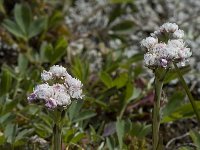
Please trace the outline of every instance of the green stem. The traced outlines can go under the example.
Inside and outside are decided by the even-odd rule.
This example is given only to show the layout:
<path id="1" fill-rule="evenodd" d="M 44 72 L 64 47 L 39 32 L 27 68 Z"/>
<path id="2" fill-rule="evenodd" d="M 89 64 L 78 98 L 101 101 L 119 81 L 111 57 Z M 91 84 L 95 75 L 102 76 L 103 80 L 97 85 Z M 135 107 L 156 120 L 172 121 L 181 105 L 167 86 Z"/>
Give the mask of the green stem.
<path id="1" fill-rule="evenodd" d="M 198 111 L 197 106 L 195 103 L 195 101 L 186 83 L 178 67 L 176 63 L 174 63 L 174 66 L 178 75 L 179 78 L 182 85 L 185 90 L 185 92 L 186 92 L 192 106 L 194 113 L 195 113 L 198 120 L 199 125 L 200 123 L 200 115 Z"/>
<path id="2" fill-rule="evenodd" d="M 53 112 L 54 124 L 55 122 L 53 129 L 53 149 L 51 150 L 62 150 L 62 132 L 63 120 L 65 116 L 65 112 L 64 110 L 60 110 L 58 109 Z"/>
<path id="3" fill-rule="evenodd" d="M 121 120 L 125 110 L 127 106 L 127 104 L 124 104 L 122 108 L 120 113 L 119 118 Z"/>
<path id="4" fill-rule="evenodd" d="M 62 129 L 60 125 L 56 123 L 55 124 L 53 130 L 53 150 L 61 150 L 62 148 L 62 144 L 61 133 Z"/>
<path id="5" fill-rule="evenodd" d="M 162 90 L 163 84 L 163 80 L 161 80 L 155 75 L 154 87 L 155 89 L 154 104 L 153 113 L 152 111 L 153 119 L 152 127 L 153 133 L 153 150 L 157 150 L 157 148 L 159 144 L 159 136 L 160 120 L 160 102 Z"/>

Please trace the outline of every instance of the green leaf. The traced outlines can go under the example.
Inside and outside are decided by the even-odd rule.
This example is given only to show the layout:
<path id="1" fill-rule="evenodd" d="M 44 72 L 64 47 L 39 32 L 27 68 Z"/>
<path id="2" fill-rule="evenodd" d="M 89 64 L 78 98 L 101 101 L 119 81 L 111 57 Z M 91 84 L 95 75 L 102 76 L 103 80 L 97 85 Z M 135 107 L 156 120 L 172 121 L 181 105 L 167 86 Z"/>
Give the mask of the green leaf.
<path id="1" fill-rule="evenodd" d="M 116 86 L 118 89 L 121 88 L 126 85 L 126 84 L 128 80 L 128 74 L 127 73 L 124 73 L 120 74 L 120 76 L 113 80 L 112 85 L 112 86 Z"/>
<path id="2" fill-rule="evenodd" d="M 181 147 L 177 150 L 194 150 L 194 149 L 188 146 L 184 146 L 182 147 Z"/>
<path id="3" fill-rule="evenodd" d="M 54 51 L 53 48 L 52 44 L 45 42 L 43 42 L 40 48 L 40 58 L 43 62 L 47 62 L 52 60 L 53 58 L 52 59 L 53 51 Z"/>
<path id="4" fill-rule="evenodd" d="M 76 135 L 72 138 L 70 142 L 72 143 L 76 143 L 75 144 L 79 142 L 79 141 L 85 137 L 85 134 L 83 133 L 76 133 Z"/>
<path id="5" fill-rule="evenodd" d="M 5 68 L 3 68 L 1 77 L 0 88 L 0 96 L 1 96 L 9 92 L 10 92 L 11 85 L 12 81 L 12 78 L 10 73 L 9 70 L 8 70 Z"/>
<path id="6" fill-rule="evenodd" d="M 24 39 L 26 41 L 34 36 L 35 36 L 44 30 L 47 26 L 47 17 L 41 17 L 35 20 L 31 19 L 33 18 L 31 11 L 31 10 L 28 5 L 26 5 L 16 4 L 14 10 L 14 14 L 16 23 L 10 20 L 6 19 L 4 21 L 3 25 L 6 29 L 17 37 L 20 38 Z"/>
<path id="7" fill-rule="evenodd" d="M 52 133 L 52 129 L 48 126 L 43 123 L 35 123 L 34 122 L 33 127 L 35 131 L 39 136 L 44 138 L 45 137 L 50 136 Z"/>
<path id="8" fill-rule="evenodd" d="M 51 28 L 55 26 L 60 22 L 63 20 L 63 15 L 61 11 L 55 11 L 51 17 L 49 18 L 48 27 L 49 28 Z"/>
<path id="9" fill-rule="evenodd" d="M 130 63 L 134 63 L 135 62 L 142 61 L 144 56 L 144 53 L 138 53 L 134 55 L 128 60 L 129 62 Z"/>
<path id="10" fill-rule="evenodd" d="M 149 125 L 138 123 L 133 123 L 131 133 L 132 136 L 136 136 L 142 138 L 144 137 L 151 132 L 151 125 Z"/>
<path id="11" fill-rule="evenodd" d="M 192 131 L 191 129 L 190 134 L 190 135 L 196 147 L 196 149 L 200 149 L 200 134 L 196 131 Z"/>
<path id="12" fill-rule="evenodd" d="M 174 111 L 170 115 L 166 116 L 163 117 L 161 123 L 164 123 L 174 121 L 179 119 L 188 118 L 194 116 L 194 112 L 192 107 L 190 103 L 186 104 L 185 104 L 179 107 Z M 195 102 L 197 107 L 198 111 L 200 111 L 200 102 L 197 101 Z"/>
<path id="13" fill-rule="evenodd" d="M 0 132 L 0 145 L 3 145 L 4 144 L 6 140 L 3 134 Z"/>
<path id="14" fill-rule="evenodd" d="M 182 103 L 185 96 L 185 95 L 182 91 L 178 91 L 171 96 L 173 97 L 170 97 L 169 101 L 165 107 L 164 106 L 163 112 L 163 116 L 167 116 L 174 112 L 177 108 L 181 106 Z"/>
<path id="15" fill-rule="evenodd" d="M 1 11 L 4 15 L 6 12 L 4 6 L 4 0 L 0 0 L 0 13 Z"/>
<path id="16" fill-rule="evenodd" d="M 125 21 L 123 21 L 113 26 L 111 29 L 115 31 L 124 31 L 127 30 L 125 31 L 132 29 L 135 25 L 133 21 L 127 20 Z"/>
<path id="17" fill-rule="evenodd" d="M 14 22 L 8 19 L 6 19 L 2 22 L 4 23 L 2 24 L 7 30 L 18 38 L 22 38 L 22 39 L 26 40 L 26 36 L 25 35 L 18 25 Z"/>
<path id="18" fill-rule="evenodd" d="M 85 60 L 81 59 L 78 57 L 74 59 L 73 63 L 72 72 L 74 76 L 78 78 L 78 79 L 82 81 L 83 84 L 88 81 L 89 73 L 89 63 Z"/>
<path id="19" fill-rule="evenodd" d="M 127 98 L 126 103 L 128 103 L 132 101 L 133 100 L 134 100 L 140 96 L 141 92 L 142 92 L 140 88 L 134 88 L 133 91 L 132 95 L 128 100 Z"/>
<path id="20" fill-rule="evenodd" d="M 30 8 L 26 5 L 16 4 L 14 10 L 14 12 L 15 20 L 18 25 L 25 35 L 27 36 L 29 26 L 32 20 L 32 14 Z"/>
<path id="21" fill-rule="evenodd" d="M 81 112 L 80 112 L 78 116 L 75 118 L 73 122 L 76 122 L 85 120 L 93 117 L 96 116 L 96 113 L 90 110 L 86 110 Z"/>
<path id="22" fill-rule="evenodd" d="M 19 72 L 23 74 L 24 73 L 27 71 L 28 64 L 28 60 L 26 56 L 24 54 L 20 53 L 18 57 L 18 66 Z"/>
<path id="23" fill-rule="evenodd" d="M 134 87 L 132 82 L 128 82 L 126 86 L 125 97 L 126 103 L 130 103 L 128 102 L 130 101 L 132 96 L 134 92 Z"/>
<path id="24" fill-rule="evenodd" d="M 69 143 L 72 139 L 74 136 L 75 132 L 74 128 L 70 128 L 72 129 L 68 129 L 68 130 L 63 133 L 65 133 L 64 136 L 64 141 L 65 143 Z"/>
<path id="25" fill-rule="evenodd" d="M 103 71 L 100 73 L 100 78 L 103 83 L 109 88 L 112 87 L 112 79 L 109 75 L 109 74 Z"/>
<path id="26" fill-rule="evenodd" d="M 170 69 L 172 70 L 169 70 L 165 77 L 164 82 L 165 84 L 169 82 L 174 79 L 178 78 L 178 77 L 177 73 L 175 69 Z M 182 75 L 183 75 L 189 72 L 190 70 L 191 72 L 191 67 L 190 66 L 186 66 L 181 68 L 180 69 Z"/>
<path id="27" fill-rule="evenodd" d="M 117 18 L 123 14 L 124 10 L 125 9 L 121 9 L 121 5 L 116 5 L 115 8 L 112 9 L 109 17 L 109 24 L 110 24 Z"/>
<path id="28" fill-rule="evenodd" d="M 4 103 L 4 108 L 3 109 L 4 113 L 11 112 L 13 109 L 14 107 L 15 109 L 18 103 L 18 100 L 13 100 L 11 101 L 10 101 L 5 104 Z M 15 90 L 17 90 L 16 88 Z"/>
<path id="29" fill-rule="evenodd" d="M 67 45 L 67 41 L 63 38 L 59 38 L 61 39 L 58 39 L 54 47 L 52 46 L 53 45 L 45 42 L 41 45 L 40 51 L 40 55 L 41 59 L 43 59 L 44 62 L 48 61 L 52 64 L 54 64 L 61 59 L 62 55 L 63 57 L 66 51 Z"/>
<path id="30" fill-rule="evenodd" d="M 15 120 L 15 115 L 13 113 L 9 112 L 10 113 L 7 113 L 3 115 L 1 115 L 0 120 L 0 124 L 4 125 L 8 124 L 14 120 Z"/>
<path id="31" fill-rule="evenodd" d="M 11 124 L 11 123 L 7 125 L 6 125 L 4 133 L 6 139 L 8 143 L 14 144 L 15 140 L 15 136 L 17 131 L 17 127 L 18 129 L 17 125 Z"/>
<path id="32" fill-rule="evenodd" d="M 16 142 L 25 138 L 27 137 L 24 137 L 30 134 L 35 130 L 33 129 L 26 129 L 22 130 L 22 131 L 17 133 L 17 135 L 15 139 Z"/>
<path id="33" fill-rule="evenodd" d="M 47 18 L 46 17 L 42 17 L 40 18 L 39 18 L 35 20 L 31 23 L 29 28 L 28 31 L 28 38 L 31 38 L 42 32 L 46 27 L 47 25 Z"/>
<path id="34" fill-rule="evenodd" d="M 107 137 L 106 140 L 106 145 L 107 145 L 109 150 L 114 150 L 115 148 L 115 144 L 113 140 L 109 137 Z"/>
<path id="35" fill-rule="evenodd" d="M 125 121 L 124 120 L 120 120 L 118 119 L 116 123 L 116 127 L 117 135 L 120 147 L 121 150 L 123 147 L 123 138 L 125 134 Z"/>
<path id="36" fill-rule="evenodd" d="M 70 120 L 73 121 L 74 117 L 75 119 L 77 115 L 78 115 L 80 111 L 82 106 L 83 106 L 83 101 L 81 100 L 77 100 L 79 101 L 73 101 L 68 110 Z"/>
<path id="37" fill-rule="evenodd" d="M 55 46 L 54 54 L 54 58 L 53 65 L 55 63 L 65 54 L 66 50 L 68 44 L 66 39 L 63 37 L 62 37 L 58 39 Z"/>

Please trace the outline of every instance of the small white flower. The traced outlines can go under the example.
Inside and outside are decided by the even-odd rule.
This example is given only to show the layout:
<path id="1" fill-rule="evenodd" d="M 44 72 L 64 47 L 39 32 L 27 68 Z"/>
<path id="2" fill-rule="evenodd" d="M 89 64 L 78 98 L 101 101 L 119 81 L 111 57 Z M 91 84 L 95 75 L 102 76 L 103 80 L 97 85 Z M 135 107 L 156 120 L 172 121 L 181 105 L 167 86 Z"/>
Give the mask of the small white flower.
<path id="1" fill-rule="evenodd" d="M 69 94 L 64 92 L 56 92 L 54 96 L 54 97 L 56 100 L 57 105 L 60 106 L 66 106 L 70 104 L 71 103 L 71 99 Z"/>
<path id="2" fill-rule="evenodd" d="M 155 32 L 150 34 L 150 35 L 155 38 L 161 34 L 162 33 L 158 30 L 159 31 L 153 31 Z"/>
<path id="3" fill-rule="evenodd" d="M 52 85 L 52 86 L 54 90 L 54 93 L 53 98 L 55 99 L 58 106 L 65 106 L 70 104 L 71 102 L 71 100 L 67 90 L 66 86 L 65 86 L 62 84 L 56 84 Z"/>
<path id="4" fill-rule="evenodd" d="M 156 44 L 152 49 L 152 52 L 157 54 L 158 55 L 159 54 L 160 56 L 160 52 L 165 50 L 165 49 L 167 45 L 164 43 L 160 43 Z"/>
<path id="5" fill-rule="evenodd" d="M 179 29 L 180 30 L 176 30 L 173 34 L 173 37 L 179 39 L 183 38 L 184 36 L 184 31 Z"/>
<path id="6" fill-rule="evenodd" d="M 49 99 L 52 95 L 54 91 L 53 91 L 52 87 L 47 84 L 39 84 L 41 85 L 37 85 L 34 91 L 35 94 L 37 99 Z"/>
<path id="7" fill-rule="evenodd" d="M 172 40 L 169 40 L 167 44 L 172 47 L 182 48 L 185 47 L 185 44 L 182 39 L 176 39 Z"/>
<path id="8" fill-rule="evenodd" d="M 148 67 L 149 66 L 156 66 L 157 64 L 157 56 L 154 54 L 147 52 L 149 53 L 144 54 L 144 65 Z"/>
<path id="9" fill-rule="evenodd" d="M 176 31 L 177 29 L 178 31 L 178 25 L 175 23 L 167 23 L 163 24 L 160 28 L 160 32 L 171 32 L 172 33 Z"/>
<path id="10" fill-rule="evenodd" d="M 191 52 L 190 48 L 184 48 L 180 50 L 178 54 L 181 59 L 186 59 L 192 56 L 192 52 Z"/>
<path id="11" fill-rule="evenodd" d="M 46 82 L 47 81 L 54 79 L 53 78 L 53 76 L 51 72 L 48 72 L 44 70 L 41 74 L 41 79 Z"/>
<path id="12" fill-rule="evenodd" d="M 61 84 L 55 83 L 57 84 L 53 84 L 52 87 L 55 93 L 56 92 L 66 92 L 67 91 L 65 86 L 62 84 Z"/>
<path id="13" fill-rule="evenodd" d="M 141 45 L 147 48 L 148 49 L 152 48 L 154 45 L 158 43 L 158 39 L 153 37 L 147 37 L 147 38 L 142 40 L 141 43 Z"/>
<path id="14" fill-rule="evenodd" d="M 50 71 L 54 76 L 58 77 L 62 77 L 66 75 L 67 71 L 66 72 L 66 68 L 63 67 L 58 65 L 53 65 L 55 66 L 50 67 L 49 73 Z"/>
<path id="15" fill-rule="evenodd" d="M 164 57 L 171 60 L 176 59 L 180 58 L 179 57 L 178 55 L 179 49 L 180 48 L 172 47 L 171 47 L 167 45 L 166 50 L 166 57 Z"/>
<path id="16" fill-rule="evenodd" d="M 157 59 L 163 58 L 167 58 L 168 57 L 168 53 L 166 49 L 167 47 L 168 46 L 164 43 L 160 43 L 156 44 L 152 49 L 151 52 L 155 54 L 157 57 Z"/>
<path id="17" fill-rule="evenodd" d="M 75 78 L 71 78 L 71 79 L 66 81 L 66 85 L 67 85 L 69 89 L 69 93 L 72 98 L 73 98 L 80 99 L 78 98 L 82 99 L 83 95 L 82 97 L 82 89 L 81 89 L 83 85 L 82 85 L 81 81 Z"/>

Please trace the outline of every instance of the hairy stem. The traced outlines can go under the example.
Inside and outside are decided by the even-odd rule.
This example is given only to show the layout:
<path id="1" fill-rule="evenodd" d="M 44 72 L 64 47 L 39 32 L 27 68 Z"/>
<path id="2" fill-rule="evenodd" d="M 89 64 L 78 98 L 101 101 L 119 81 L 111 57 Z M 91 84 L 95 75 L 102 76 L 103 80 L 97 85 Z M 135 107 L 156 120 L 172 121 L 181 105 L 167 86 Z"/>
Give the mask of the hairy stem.
<path id="1" fill-rule="evenodd" d="M 163 84 L 163 80 L 160 80 L 156 75 L 155 77 L 154 86 L 155 90 L 154 103 L 153 113 L 152 111 L 153 119 L 152 127 L 153 133 L 153 150 L 157 150 L 157 149 L 159 142 L 159 136 L 160 120 L 160 102 L 162 90 Z"/>
<path id="2" fill-rule="evenodd" d="M 61 150 L 62 148 L 61 149 L 62 144 L 61 133 L 61 128 L 59 124 L 55 123 L 54 125 L 53 132 L 53 150 Z"/>
<path id="3" fill-rule="evenodd" d="M 57 109 L 58 110 L 55 110 L 53 114 L 54 114 L 53 116 L 54 120 L 53 135 L 53 149 L 51 150 L 62 150 L 62 134 L 63 120 L 65 116 L 65 110 L 61 110 Z"/>
<path id="4" fill-rule="evenodd" d="M 174 63 L 174 66 L 178 75 L 180 81 L 182 85 L 185 90 L 185 92 L 186 92 L 192 106 L 194 113 L 195 113 L 198 120 L 199 126 L 200 124 L 200 115 L 198 111 L 197 106 L 195 103 L 195 101 L 186 83 L 178 67 L 176 63 Z"/>

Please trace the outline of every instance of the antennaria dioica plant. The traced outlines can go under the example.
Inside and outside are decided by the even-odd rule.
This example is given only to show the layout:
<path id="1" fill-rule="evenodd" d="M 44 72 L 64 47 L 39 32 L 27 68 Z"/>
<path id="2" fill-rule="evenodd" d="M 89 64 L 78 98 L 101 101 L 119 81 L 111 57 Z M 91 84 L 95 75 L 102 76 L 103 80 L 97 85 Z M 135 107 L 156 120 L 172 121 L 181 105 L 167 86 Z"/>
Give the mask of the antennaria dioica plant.
<path id="1" fill-rule="evenodd" d="M 183 39 L 184 35 L 184 31 L 179 29 L 178 25 L 174 23 L 164 23 L 158 30 L 151 34 L 151 36 L 146 38 L 141 41 L 141 45 L 146 48 L 146 52 L 144 55 L 144 65 L 149 68 L 153 71 L 155 76 L 154 83 L 154 88 L 155 92 L 153 109 L 152 116 L 152 130 L 153 150 L 155 150 L 160 149 L 161 145 L 159 130 L 160 126 L 160 113 L 161 115 L 160 109 L 161 97 L 164 80 L 167 73 L 173 66 L 174 64 L 175 69 L 184 88 L 188 96 L 198 120 L 200 123 L 200 116 L 197 110 L 194 99 L 193 98 L 180 71 L 178 66 L 184 66 L 188 62 L 188 58 L 191 57 L 192 53 L 190 49 L 186 47 L 184 42 Z"/>
<path id="2" fill-rule="evenodd" d="M 74 78 L 70 75 L 68 73 L 64 67 L 56 65 L 55 65 L 51 67 L 49 71 L 45 71 L 45 69 L 41 74 L 41 78 L 44 83 L 40 84 L 35 87 L 34 91 L 28 98 L 29 102 L 38 104 L 41 103 L 49 110 L 50 114 L 52 114 L 54 122 L 53 131 L 53 150 L 61 150 L 62 148 L 62 126 L 63 122 L 62 121 L 65 115 L 65 109 L 70 105 L 72 100 L 75 99 L 82 99 L 83 95 L 82 94 L 82 85 L 81 81 L 75 78 Z"/>

